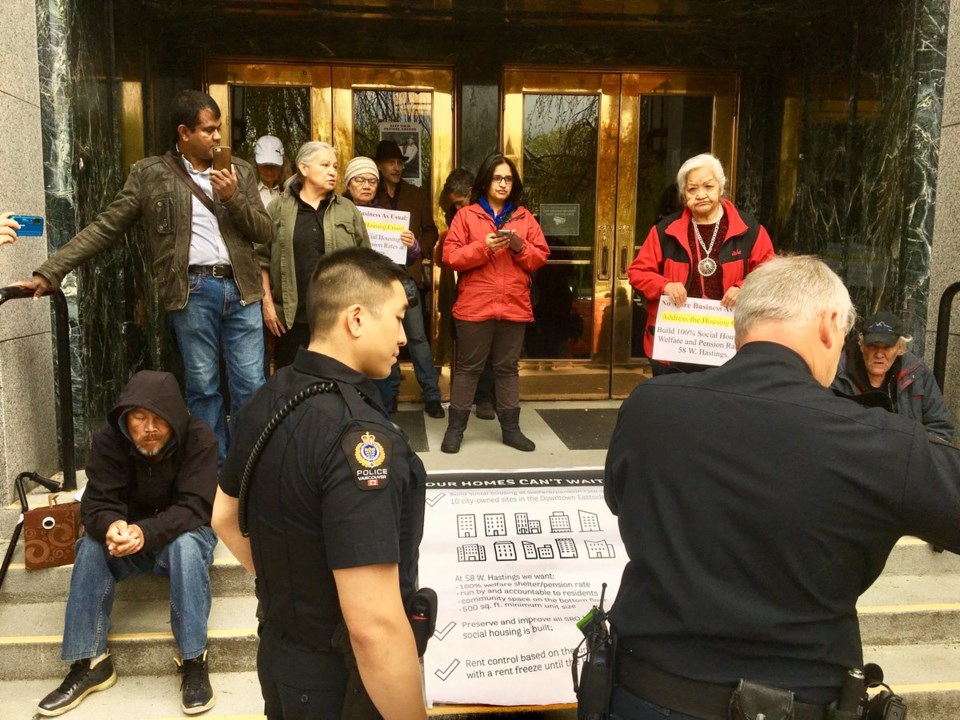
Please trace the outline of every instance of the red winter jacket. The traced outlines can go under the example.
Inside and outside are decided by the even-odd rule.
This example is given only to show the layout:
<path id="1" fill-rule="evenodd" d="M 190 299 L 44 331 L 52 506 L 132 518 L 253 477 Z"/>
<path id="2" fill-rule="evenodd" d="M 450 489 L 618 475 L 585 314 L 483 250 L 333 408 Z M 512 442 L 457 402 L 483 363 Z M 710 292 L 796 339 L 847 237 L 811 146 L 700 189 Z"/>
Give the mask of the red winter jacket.
<path id="1" fill-rule="evenodd" d="M 647 317 L 644 335 L 644 349 L 647 357 L 651 357 L 659 302 L 665 285 L 670 282 L 682 282 L 689 291 L 695 272 L 692 267 L 692 255 L 687 238 L 692 215 L 689 209 L 684 209 L 680 215 L 670 215 L 652 228 L 628 270 L 629 283 L 647 299 Z M 775 255 L 771 240 L 766 230 L 751 216 L 739 212 L 728 199 L 720 199 L 730 225 L 719 251 L 724 293 L 732 286 L 740 287 L 748 273 Z"/>
<path id="2" fill-rule="evenodd" d="M 443 264 L 459 273 L 457 299 L 453 308 L 453 316 L 460 320 L 478 322 L 492 319 L 531 323 L 534 319 L 530 295 L 532 273 L 547 262 L 550 252 L 540 226 L 529 211 L 521 206 L 515 210 L 503 227 L 514 231 L 524 239 L 523 247 L 518 254 L 506 247 L 491 253 L 486 244 L 486 236 L 496 231 L 493 219 L 479 204 L 474 203 L 458 211 L 444 240 Z"/>

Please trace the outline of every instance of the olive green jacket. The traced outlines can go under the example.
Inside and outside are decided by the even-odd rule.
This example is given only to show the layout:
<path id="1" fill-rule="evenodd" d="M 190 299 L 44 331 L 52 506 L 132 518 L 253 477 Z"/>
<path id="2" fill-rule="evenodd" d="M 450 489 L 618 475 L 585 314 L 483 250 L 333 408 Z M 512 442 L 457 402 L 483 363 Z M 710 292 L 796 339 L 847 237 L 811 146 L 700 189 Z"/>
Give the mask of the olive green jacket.
<path id="1" fill-rule="evenodd" d="M 269 270 L 271 291 L 278 317 L 288 329 L 293 325 L 298 305 L 298 292 L 295 268 L 293 236 L 296 225 L 298 202 L 292 183 L 288 183 L 282 194 L 270 203 L 268 212 L 275 228 L 271 243 L 259 245 L 257 250 L 261 267 Z M 325 251 L 329 253 L 342 248 L 360 246 L 370 248 L 369 238 L 362 216 L 356 206 L 349 200 L 334 193 L 324 213 L 323 226 Z"/>
<path id="2" fill-rule="evenodd" d="M 155 277 L 159 299 L 166 311 L 185 308 L 189 295 L 188 270 L 192 223 L 192 193 L 158 155 L 139 160 L 133 167 L 123 188 L 110 205 L 92 222 L 34 271 L 58 288 L 65 275 L 106 248 L 117 244 L 138 221 L 142 221 L 147 247 L 147 256 Z M 234 196 L 228 202 L 214 201 L 221 234 L 227 249 L 242 302 L 248 304 L 259 301 L 263 294 L 254 244 L 269 242 L 273 229 L 258 193 L 254 168 L 242 159 L 233 158 L 233 168 L 239 182 Z"/>

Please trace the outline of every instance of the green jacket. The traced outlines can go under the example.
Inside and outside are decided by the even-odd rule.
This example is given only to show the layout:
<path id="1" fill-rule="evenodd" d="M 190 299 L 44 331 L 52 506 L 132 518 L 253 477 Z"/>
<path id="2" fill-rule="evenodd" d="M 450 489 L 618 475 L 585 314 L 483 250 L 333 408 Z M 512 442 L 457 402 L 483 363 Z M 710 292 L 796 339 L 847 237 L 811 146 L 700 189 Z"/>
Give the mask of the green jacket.
<path id="1" fill-rule="evenodd" d="M 167 311 L 185 308 L 189 297 L 188 270 L 191 237 L 192 193 L 158 155 L 139 160 L 133 167 L 123 188 L 110 205 L 92 222 L 34 271 L 58 288 L 65 275 L 101 251 L 120 242 L 133 225 L 142 219 L 147 245 L 147 255 L 155 276 L 159 300 Z M 242 159 L 233 158 L 233 167 L 238 183 L 237 191 L 228 202 L 215 201 L 220 231 L 228 252 L 243 304 L 258 302 L 263 294 L 254 244 L 269 242 L 273 230 L 258 193 L 254 168 Z"/>
<path id="2" fill-rule="evenodd" d="M 268 212 L 274 224 L 274 233 L 271 242 L 257 247 L 261 267 L 268 269 L 272 294 L 278 317 L 287 328 L 292 327 L 298 305 L 298 293 L 294 259 L 293 235 L 296 225 L 298 199 L 290 182 L 282 194 L 269 204 Z M 354 246 L 371 247 L 362 215 L 351 201 L 334 193 L 324 213 L 323 223 L 324 241 L 326 252 Z"/>

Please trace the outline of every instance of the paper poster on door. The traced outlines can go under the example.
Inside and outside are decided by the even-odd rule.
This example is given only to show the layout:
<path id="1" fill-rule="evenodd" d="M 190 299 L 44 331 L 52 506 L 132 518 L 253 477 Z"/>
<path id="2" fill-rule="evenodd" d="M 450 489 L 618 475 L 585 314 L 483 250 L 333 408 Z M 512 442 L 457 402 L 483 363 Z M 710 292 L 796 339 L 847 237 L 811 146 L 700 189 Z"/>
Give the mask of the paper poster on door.
<path id="1" fill-rule="evenodd" d="M 503 705 L 574 703 L 570 669 L 571 651 L 583 637 L 575 625 L 599 600 L 602 583 L 607 582 L 607 604 L 613 600 L 626 559 L 615 520 L 603 501 L 602 467 L 576 470 L 544 470 L 483 472 L 431 473 L 428 481 L 425 532 L 420 548 L 420 583 L 435 589 L 440 599 L 436 629 L 424 659 L 428 702 Z"/>
<path id="2" fill-rule="evenodd" d="M 422 154 L 421 149 L 422 129 L 420 124 L 416 122 L 383 122 L 379 124 L 380 140 L 393 140 L 398 146 L 403 156 L 404 166 L 401 178 L 409 183 L 418 187 L 422 186 Z"/>

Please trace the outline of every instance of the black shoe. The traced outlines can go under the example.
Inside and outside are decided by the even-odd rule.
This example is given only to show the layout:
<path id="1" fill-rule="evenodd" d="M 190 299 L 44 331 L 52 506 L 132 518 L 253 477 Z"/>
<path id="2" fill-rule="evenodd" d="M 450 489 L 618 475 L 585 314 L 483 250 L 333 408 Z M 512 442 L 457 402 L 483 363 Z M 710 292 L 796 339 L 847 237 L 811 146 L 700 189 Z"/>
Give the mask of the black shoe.
<path id="1" fill-rule="evenodd" d="M 477 418 L 487 420 L 492 420 L 497 417 L 493 401 L 482 400 L 476 403 L 476 414 Z"/>
<path id="2" fill-rule="evenodd" d="M 202 654 L 196 658 L 184 661 L 174 659 L 178 667 L 178 673 L 182 675 L 181 686 L 182 701 L 181 708 L 184 713 L 190 715 L 202 713 L 212 708 L 215 703 L 214 693 L 210 684 L 209 679 L 207 660 L 207 653 L 205 649 Z"/>
<path id="3" fill-rule="evenodd" d="M 37 707 L 37 712 L 41 715 L 49 717 L 58 716 L 71 710 L 78 706 L 86 696 L 94 692 L 108 689 L 116 683 L 117 677 L 110 654 L 91 669 L 90 665 L 92 658 L 83 659 L 72 663 L 70 671 L 59 687 L 41 700 Z"/>
<path id="4" fill-rule="evenodd" d="M 425 412 L 429 417 L 434 418 L 441 419 L 445 417 L 445 413 L 441 403 L 438 399 L 425 403 Z"/>

